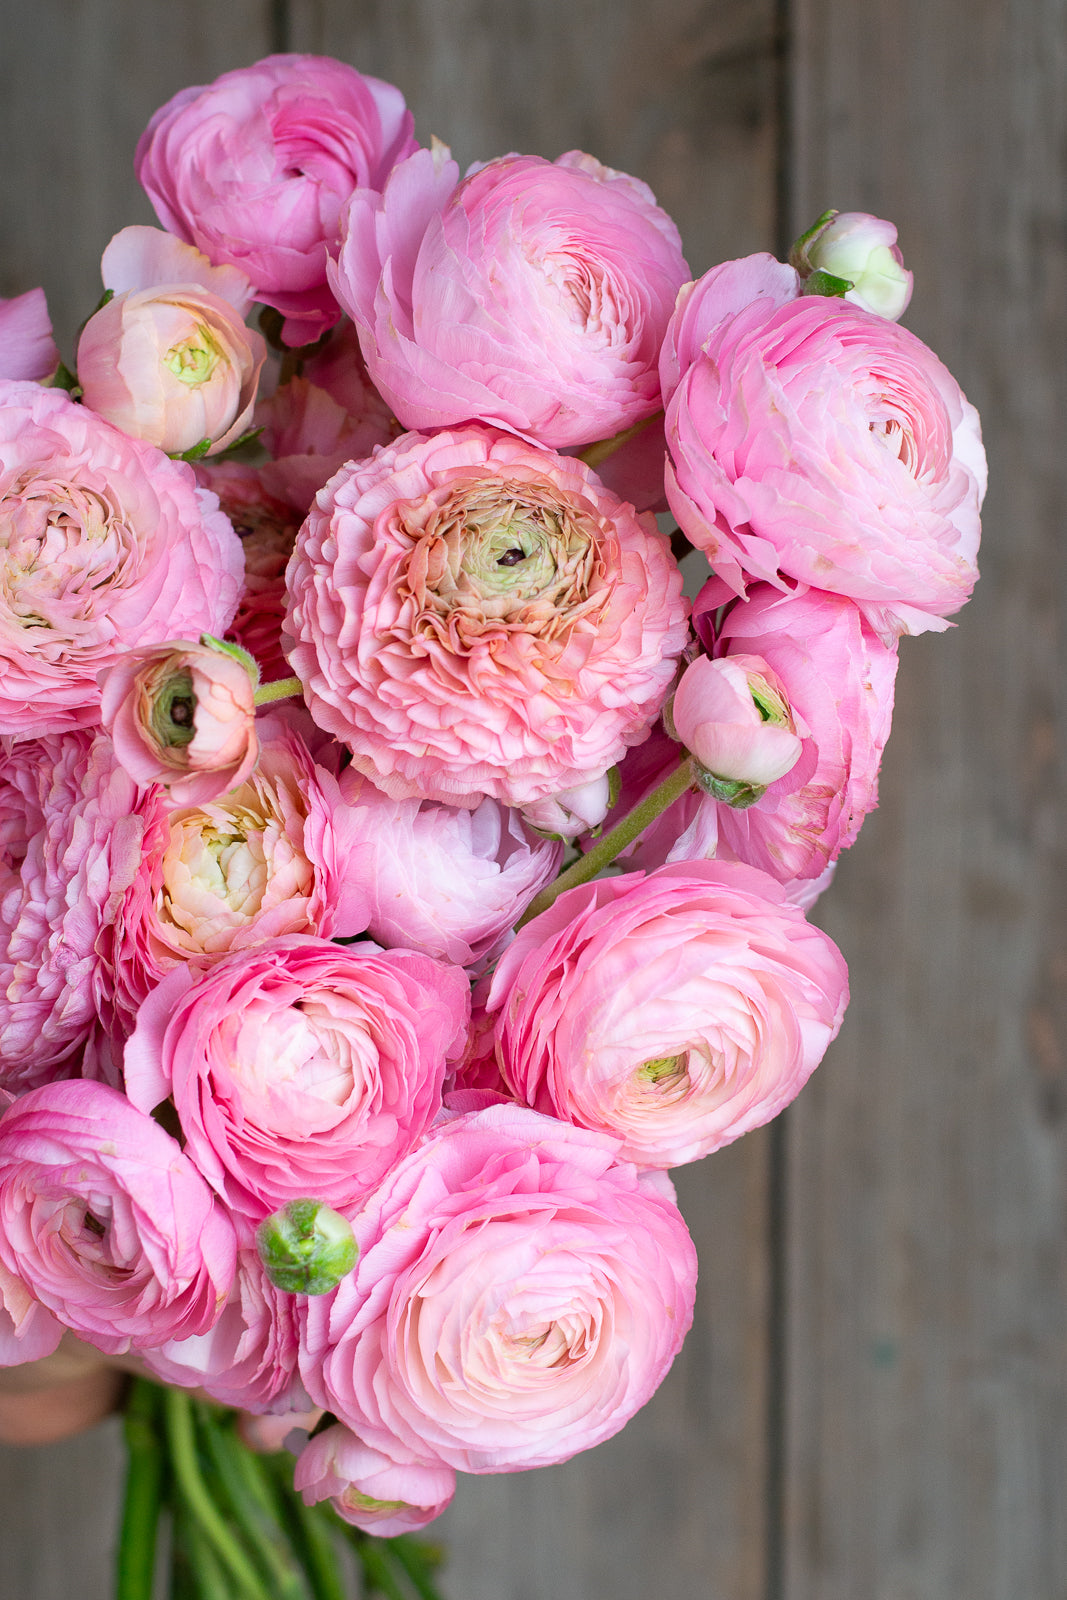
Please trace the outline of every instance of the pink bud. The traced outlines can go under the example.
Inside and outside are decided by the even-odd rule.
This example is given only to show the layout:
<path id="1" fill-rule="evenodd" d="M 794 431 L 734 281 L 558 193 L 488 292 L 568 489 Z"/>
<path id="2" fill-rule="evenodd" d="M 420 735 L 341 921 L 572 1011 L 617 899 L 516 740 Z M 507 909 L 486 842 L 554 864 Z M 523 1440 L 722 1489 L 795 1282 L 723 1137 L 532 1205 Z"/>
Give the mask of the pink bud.
<path id="1" fill-rule="evenodd" d="M 762 657 L 737 655 L 716 660 L 701 656 L 686 668 L 674 698 L 672 714 L 677 736 L 710 776 L 755 793 L 744 798 L 716 791 L 718 798 L 749 805 L 759 798 L 765 788 L 788 772 L 799 758 L 802 746 L 782 683 Z"/>
<path id="2" fill-rule="evenodd" d="M 132 653 L 101 675 L 101 716 L 122 766 L 139 784 L 166 784 L 173 800 L 182 805 L 202 806 L 244 781 L 256 766 L 258 746 L 255 728 L 254 681 L 242 651 L 204 636 L 200 642 L 176 641 Z"/>

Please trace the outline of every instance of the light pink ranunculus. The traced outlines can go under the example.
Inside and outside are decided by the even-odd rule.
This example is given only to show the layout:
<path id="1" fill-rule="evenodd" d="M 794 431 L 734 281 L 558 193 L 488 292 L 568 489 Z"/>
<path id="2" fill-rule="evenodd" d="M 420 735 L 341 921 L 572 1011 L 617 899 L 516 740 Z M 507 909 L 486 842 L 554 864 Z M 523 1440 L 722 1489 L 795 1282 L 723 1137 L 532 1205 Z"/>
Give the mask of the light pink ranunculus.
<path id="1" fill-rule="evenodd" d="M 116 1089 L 84 1080 L 43 1085 L 20 1098 L 0 1117 L 0 1261 L 65 1325 L 110 1355 L 204 1333 L 213 1325 L 230 1290 L 235 1266 L 235 1231 L 206 1184 L 175 1140 Z"/>
<path id="2" fill-rule="evenodd" d="M 206 445 L 206 455 L 218 454 L 248 430 L 267 345 L 260 334 L 243 324 L 252 299 L 249 280 L 233 266 L 214 266 L 202 252 L 158 229 L 131 225 L 112 238 L 102 257 L 102 278 L 112 297 L 83 326 L 77 349 L 78 378 L 86 405 L 130 434 L 175 455 Z"/>
<path id="3" fill-rule="evenodd" d="M 129 434 L 176 456 L 208 442 L 207 455 L 220 453 L 249 430 L 260 375 L 266 356 L 265 340 L 249 327 L 226 301 L 194 285 L 181 282 L 117 295 L 90 318 L 80 336 L 77 353 L 78 373 L 85 405 Z"/>
<path id="4" fill-rule="evenodd" d="M 969 596 L 976 578 L 979 511 L 987 477 L 977 414 L 934 354 L 907 330 L 840 300 L 816 296 L 779 302 L 767 294 L 705 329 L 702 344 L 682 373 L 667 410 L 668 500 L 683 529 L 736 595 L 757 578 L 787 589 L 790 579 L 854 599 L 883 638 L 940 629 Z M 692 348 L 691 301 L 678 310 L 687 332 L 674 345 Z"/>
<path id="5" fill-rule="evenodd" d="M 523 816 L 530 826 L 547 835 L 564 839 L 572 838 L 598 828 L 608 813 L 611 802 L 611 782 L 606 774 L 578 786 L 557 792 L 523 808 Z"/>
<path id="6" fill-rule="evenodd" d="M 666 1178 L 616 1163 L 617 1142 L 508 1103 L 444 1120 L 389 1176 L 352 1221 L 361 1252 L 354 1271 L 333 1291 L 309 1304 L 302 1370 L 309 1392 L 369 1446 L 391 1457 L 478 1473 L 506 1472 L 559 1462 L 613 1435 L 650 1397 L 668 1370 L 691 1321 L 696 1271 L 695 1252 Z"/>
<path id="7" fill-rule="evenodd" d="M 589 883 L 560 895 L 553 906 L 522 928 L 501 958 L 493 978 L 488 1007 L 497 1013 L 497 1053 L 502 1075 L 518 1098 L 542 1111 L 623 1140 L 622 1156 L 646 1167 L 665 1168 L 695 1160 L 770 1120 L 796 1096 L 838 1031 L 848 998 L 846 965 L 830 938 L 806 922 L 772 878 L 746 866 L 715 861 L 695 861 Z"/>
<path id="8" fill-rule="evenodd" d="M 0 379 L 40 381 L 49 377 L 56 371 L 60 358 L 54 339 L 45 295 L 42 289 L 36 288 L 9 299 L 0 299 Z"/>
<path id="9" fill-rule="evenodd" d="M 679 740 L 710 775 L 753 789 L 764 789 L 788 772 L 800 757 L 802 745 L 782 682 L 762 658 L 752 653 L 718 660 L 699 656 L 685 668 L 671 704 L 671 717 Z"/>
<path id="10" fill-rule="evenodd" d="M 804 732 L 803 752 L 793 768 L 769 787 L 758 803 L 745 812 L 719 807 L 718 828 L 721 843 L 738 857 L 784 881 L 817 879 L 857 837 L 864 817 L 877 806 L 877 774 L 891 724 L 898 653 L 873 634 L 860 609 L 844 598 L 812 590 L 783 594 L 769 584 L 752 585 L 747 601 L 731 603 L 720 624 L 714 650 L 725 662 L 755 654 L 766 660 L 778 676 Z M 695 604 L 694 619 L 705 628 L 725 597 L 714 581 Z"/>
<path id="11" fill-rule="evenodd" d="M 611 437 L 658 411 L 661 404 L 657 368 L 659 349 L 679 289 L 689 276 L 676 229 L 645 184 L 573 150 L 552 163 L 535 156 L 509 155 L 476 168 L 457 187 L 458 169 L 442 148 L 417 152 L 397 167 L 383 191 L 358 190 L 345 211 L 339 256 L 330 267 L 330 283 L 355 323 L 373 381 L 406 426 L 425 430 L 480 419 L 559 448 Z"/>
<path id="12" fill-rule="evenodd" d="M 645 734 L 665 695 L 687 633 L 680 573 L 652 517 L 640 517 L 601 486 L 585 465 L 494 430 L 473 427 L 429 436 L 409 433 L 367 462 L 343 469 L 320 495 L 301 531 L 288 575 L 290 659 L 317 723 L 349 746 L 355 766 L 394 798 L 420 796 L 470 806 L 486 795 L 518 806 L 600 776 Z"/>
<path id="13" fill-rule="evenodd" d="M 299 1332 L 302 1310 L 298 1297 L 277 1291 L 268 1280 L 254 1247 L 238 1247 L 233 1287 L 216 1323 L 203 1334 L 167 1341 L 141 1351 L 141 1357 L 148 1369 L 162 1382 L 185 1387 L 200 1387 L 221 1404 L 256 1414 L 301 1411 L 311 1406 L 298 1373 Z"/>
<path id="14" fill-rule="evenodd" d="M 59 391 L 30 383 L 0 383 L 0 545 L 4 550 L 0 593 L 0 652 L 5 663 L 0 691 L 0 733 L 23 738 L 99 723 L 98 673 L 133 648 L 165 638 L 224 634 L 236 608 L 242 564 L 239 541 L 212 494 L 197 488 L 190 468 L 124 433 Z"/>
<path id="15" fill-rule="evenodd" d="M 368 934 L 385 946 L 406 946 L 469 968 L 485 962 L 537 893 L 558 873 L 563 853 L 562 844 L 534 836 L 518 813 L 488 798 L 470 810 L 414 799 L 393 801 L 351 769 L 342 774 L 341 787 L 346 804 L 334 814 L 341 850 L 351 874 L 362 883 L 370 904 Z"/>
<path id="16" fill-rule="evenodd" d="M 155 114 L 137 145 L 136 172 L 165 228 L 204 251 L 213 262 L 235 264 L 251 281 L 257 299 L 275 307 L 285 318 L 284 339 L 291 346 L 314 341 L 340 315 L 326 282 L 327 250 L 336 246 L 340 208 L 357 187 L 380 188 L 393 164 L 415 149 L 412 118 L 398 89 L 334 59 L 283 53 L 222 75 L 211 84 L 183 89 Z"/>
<path id="17" fill-rule="evenodd" d="M 15 1090 L 74 1074 L 97 1022 L 98 939 L 115 915 L 140 863 L 143 827 L 133 782 L 115 761 L 110 740 L 80 730 L 35 741 L 22 741 L 0 750 L 0 1085 Z"/>
<path id="18" fill-rule="evenodd" d="M 259 762 L 249 778 L 223 796 L 200 807 L 168 808 L 159 789 L 144 790 L 139 806 L 146 832 L 139 866 L 114 921 L 102 934 L 104 987 L 107 1002 L 128 1018 L 166 971 L 188 961 L 201 970 L 232 950 L 245 949 L 295 932 L 350 937 L 365 930 L 369 906 L 362 886 L 351 878 L 339 848 L 333 817 L 342 803 L 335 773 L 315 759 L 303 731 L 306 721 L 299 713 L 274 712 L 258 719 Z"/>
<path id="19" fill-rule="evenodd" d="M 177 641 L 130 653 L 101 675 L 101 720 L 113 739 L 116 759 L 139 784 L 162 783 L 176 805 L 203 805 L 243 782 L 253 770 L 259 753 L 255 725 L 255 684 L 247 662 L 206 636 L 201 642 Z"/>
<path id="20" fill-rule="evenodd" d="M 421 1137 L 439 1110 L 447 1063 L 464 1048 L 469 1013 L 469 986 L 463 970 L 410 950 L 379 950 L 375 945 L 340 946 L 324 939 L 284 938 L 231 955 L 197 978 L 187 967 L 170 973 L 144 1002 L 124 1055 L 124 1078 L 131 1101 L 147 1112 L 169 1096 L 181 1123 L 187 1154 L 232 1211 L 256 1223 L 291 1201 L 310 1196 L 336 1209 L 356 1204 Z"/>
<path id="21" fill-rule="evenodd" d="M 391 1455 L 366 1444 L 342 1424 L 335 1424 L 309 1440 L 300 1453 L 294 1473 L 294 1485 L 309 1506 L 329 1498 L 338 1516 L 376 1537 L 389 1538 L 422 1528 L 444 1511 L 453 1498 L 456 1472 L 450 1467 L 416 1461 L 395 1442 L 390 1442 Z"/>

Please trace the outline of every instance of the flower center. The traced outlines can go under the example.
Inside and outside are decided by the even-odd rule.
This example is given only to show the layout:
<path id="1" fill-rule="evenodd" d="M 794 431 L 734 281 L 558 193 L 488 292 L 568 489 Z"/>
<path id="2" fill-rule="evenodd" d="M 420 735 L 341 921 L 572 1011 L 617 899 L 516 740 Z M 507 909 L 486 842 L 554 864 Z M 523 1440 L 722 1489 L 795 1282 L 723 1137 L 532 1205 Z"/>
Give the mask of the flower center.
<path id="1" fill-rule="evenodd" d="M 206 326 L 197 323 L 196 333 L 169 348 L 163 358 L 163 363 L 179 381 L 190 387 L 200 386 L 210 379 L 222 358 L 220 347 Z"/>

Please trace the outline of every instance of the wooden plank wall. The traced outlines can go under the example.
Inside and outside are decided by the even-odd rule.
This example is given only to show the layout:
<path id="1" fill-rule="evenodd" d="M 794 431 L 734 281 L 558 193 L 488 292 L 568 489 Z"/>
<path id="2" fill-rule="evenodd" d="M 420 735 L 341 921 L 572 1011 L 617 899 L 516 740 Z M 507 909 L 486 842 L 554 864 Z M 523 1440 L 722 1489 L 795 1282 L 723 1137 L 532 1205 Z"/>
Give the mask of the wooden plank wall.
<path id="1" fill-rule="evenodd" d="M 1067 1107 L 1067 953 L 1062 758 L 1067 269 L 1067 4 L 1054 0 L 663 0 L 654 10 L 633 0 L 233 0 L 223 9 L 198 0 L 37 0 L 32 12 L 2 0 L 0 14 L 0 294 L 43 283 L 66 341 L 97 297 L 99 251 L 120 225 L 152 216 L 131 177 L 132 148 L 149 115 L 169 94 L 280 46 L 335 54 L 401 84 L 424 138 L 436 131 L 464 162 L 516 149 L 552 156 L 575 145 L 648 180 L 679 223 L 695 273 L 721 258 L 777 246 L 828 204 L 894 217 L 918 285 L 908 324 L 937 348 L 984 414 L 992 471 L 980 594 L 952 634 L 904 643 L 896 725 L 883 770 L 882 800 L 820 915 L 850 960 L 854 1000 L 841 1038 L 784 1122 L 679 1175 L 679 1191 L 701 1255 L 701 1292 L 694 1334 L 660 1394 L 618 1439 L 556 1470 L 463 1482 L 447 1521 L 450 1600 L 1064 1600 L 1067 1595 L 1064 1130 Z M 112 1422 L 70 1444 L 0 1454 L 0 1600 L 105 1600 L 120 1451 Z"/>

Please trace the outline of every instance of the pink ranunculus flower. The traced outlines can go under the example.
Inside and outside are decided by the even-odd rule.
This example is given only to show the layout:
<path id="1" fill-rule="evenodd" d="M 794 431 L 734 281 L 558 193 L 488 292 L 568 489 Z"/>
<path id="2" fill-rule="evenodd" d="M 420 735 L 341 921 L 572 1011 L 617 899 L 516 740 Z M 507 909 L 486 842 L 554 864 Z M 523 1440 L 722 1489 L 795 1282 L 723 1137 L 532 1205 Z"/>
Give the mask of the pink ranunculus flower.
<path id="1" fill-rule="evenodd" d="M 86 323 L 79 337 L 77 363 L 84 404 L 127 432 L 175 456 L 200 447 L 208 455 L 220 453 L 248 430 L 267 347 L 261 335 L 243 324 L 252 299 L 249 280 L 232 266 L 214 266 L 201 251 L 157 229 L 135 225 L 120 231 L 110 242 L 102 258 L 102 278 L 112 297 Z"/>
<path id="2" fill-rule="evenodd" d="M 488 1006 L 497 1013 L 497 1054 L 503 1076 L 518 1098 L 542 1111 L 622 1139 L 622 1156 L 642 1166 L 664 1168 L 695 1160 L 770 1120 L 796 1096 L 838 1031 L 848 998 L 846 965 L 832 940 L 808 923 L 771 878 L 747 866 L 715 861 L 694 861 L 591 883 L 561 894 L 554 905 L 521 929 L 496 966 Z"/>
<path id="3" fill-rule="evenodd" d="M 281 939 L 233 954 L 197 978 L 187 967 L 170 973 L 144 1002 L 124 1055 L 124 1077 L 130 1101 L 147 1111 L 171 1097 L 182 1127 L 186 1152 L 232 1212 L 256 1223 L 291 1201 L 310 1196 L 336 1209 L 356 1204 L 419 1139 L 440 1109 L 446 1064 L 463 1050 L 469 1016 L 469 984 L 462 970 L 410 950 L 380 950 L 374 945 L 339 946 L 327 940 L 301 937 Z"/>
<path id="4" fill-rule="evenodd" d="M 285 318 L 284 339 L 291 346 L 314 341 L 340 315 L 326 282 L 326 252 L 337 245 L 339 211 L 355 188 L 380 188 L 394 163 L 415 149 L 412 118 L 398 89 L 334 59 L 283 53 L 222 75 L 211 84 L 183 89 L 154 115 L 136 148 L 136 173 L 166 229 L 200 248 L 214 263 L 233 263 L 251 280 L 256 299 L 275 307 Z"/>
<path id="5" fill-rule="evenodd" d="M 136 786 L 116 762 L 109 739 L 78 730 L 36 741 L 20 741 L 0 751 L 0 1085 L 14 1091 L 78 1072 L 81 1054 L 96 1028 L 97 944 L 103 929 L 109 925 L 140 864 L 143 823 L 137 812 Z"/>
<path id="6" fill-rule="evenodd" d="M 557 875 L 564 851 L 560 843 L 535 837 L 524 825 L 520 814 L 487 797 L 471 810 L 415 799 L 393 801 L 349 768 L 340 778 L 345 805 L 334 814 L 341 849 L 351 874 L 362 883 L 370 903 L 368 934 L 385 946 L 406 946 L 470 969 L 487 961 L 538 891 Z"/>
<path id="7" fill-rule="evenodd" d="M 196 464 L 196 479 L 218 495 L 220 505 L 240 538 L 244 562 L 244 587 L 228 636 L 251 654 L 259 666 L 262 681 L 268 682 L 291 675 L 281 646 L 281 628 L 288 603 L 284 576 L 303 514 L 269 491 L 259 470 L 243 462 L 230 460 Z"/>
<path id="8" fill-rule="evenodd" d="M 36 288 L 9 299 L 0 299 L 0 379 L 40 381 L 50 377 L 58 368 L 60 357 L 54 339 L 45 295 L 42 289 Z"/>
<path id="9" fill-rule="evenodd" d="M 757 654 L 777 673 L 804 734 L 803 751 L 794 768 L 769 787 L 759 803 L 743 813 L 719 806 L 719 842 L 740 859 L 765 870 L 784 883 L 818 878 L 856 838 L 864 818 L 877 805 L 877 774 L 891 724 L 898 653 L 873 634 L 860 609 L 844 598 L 811 590 L 783 594 L 771 585 L 752 585 L 747 601 L 731 603 L 720 623 L 713 649 L 724 662 Z M 727 596 L 714 580 L 695 603 L 695 621 L 711 642 L 710 620 Z"/>
<path id="10" fill-rule="evenodd" d="M 249 430 L 260 375 L 266 356 L 266 342 L 221 298 L 195 286 L 181 283 L 116 295 L 87 321 L 77 347 L 78 375 L 85 405 L 129 434 L 176 456 L 208 442 L 207 455 L 219 453 Z"/>
<path id="11" fill-rule="evenodd" d="M 560 449 L 613 436 L 657 412 L 661 404 L 657 366 L 659 349 L 679 289 L 689 276 L 676 229 L 645 184 L 573 150 L 552 163 L 533 156 L 510 155 L 477 167 L 459 185 L 457 166 L 442 148 L 417 152 L 398 166 L 382 192 L 356 191 L 344 216 L 340 251 L 329 282 L 356 325 L 372 379 L 405 426 L 426 430 L 478 418 Z"/>
<path id="12" fill-rule="evenodd" d="M 310 1439 L 301 1452 L 294 1473 L 294 1485 L 309 1506 L 329 1498 L 338 1516 L 377 1537 L 390 1538 L 422 1528 L 444 1511 L 454 1495 L 455 1471 L 450 1467 L 418 1461 L 390 1440 L 391 1455 L 365 1443 L 343 1425 L 337 1423 Z"/>
<path id="13" fill-rule="evenodd" d="M 302 1311 L 298 1297 L 276 1291 L 267 1277 L 254 1247 L 238 1247 L 233 1287 L 216 1323 L 204 1334 L 166 1341 L 141 1351 L 142 1361 L 161 1382 L 187 1387 L 199 1387 L 222 1404 L 257 1414 L 300 1411 L 311 1406 L 298 1373 L 299 1333 Z"/>
<path id="14" fill-rule="evenodd" d="M 62 392 L 32 383 L 0 383 L 0 540 L 4 553 L 0 603 L 0 651 L 5 662 L 0 689 L 0 733 L 26 738 L 99 723 L 98 673 L 131 649 L 167 637 L 225 633 L 237 604 L 242 562 L 239 542 L 213 495 L 196 487 L 191 468 L 126 435 Z"/>
<path id="15" fill-rule="evenodd" d="M 392 1458 L 480 1473 L 513 1471 L 562 1461 L 614 1434 L 649 1399 L 670 1366 L 691 1321 L 696 1273 L 695 1252 L 666 1178 L 616 1162 L 617 1141 L 504 1102 L 445 1120 L 393 1171 L 352 1221 L 361 1252 L 354 1271 L 337 1289 L 309 1304 L 302 1370 L 309 1392 L 367 1445 Z"/>
<path id="16" fill-rule="evenodd" d="M 235 1264 L 235 1231 L 206 1184 L 174 1139 L 116 1090 L 95 1082 L 77 1080 L 41 1086 L 19 1099 L 0 1117 L 0 1261 L 65 1325 L 110 1355 L 202 1334 L 214 1324 L 230 1290 Z"/>
<path id="17" fill-rule="evenodd" d="M 144 790 L 138 808 L 144 823 L 144 845 L 136 873 L 113 922 L 101 935 L 103 1004 L 128 1020 L 163 974 L 186 961 L 201 970 L 232 950 L 245 949 L 294 933 L 349 937 L 365 930 L 369 905 L 362 885 L 350 878 L 333 819 L 342 802 L 335 772 L 315 759 L 308 741 L 316 734 L 304 715 L 276 710 L 256 722 L 261 754 L 255 771 L 234 790 L 202 806 L 167 807 L 159 789 Z"/>
<path id="18" fill-rule="evenodd" d="M 750 653 L 717 660 L 698 656 L 685 668 L 671 704 L 671 716 L 678 738 L 709 775 L 759 792 L 786 774 L 798 761 L 802 748 L 785 687 L 763 658 Z"/>
<path id="19" fill-rule="evenodd" d="M 20 1365 L 42 1359 L 56 1350 L 63 1336 L 64 1326 L 30 1292 L 23 1281 L 11 1273 L 0 1262 L 0 1368 Z"/>
<path id="20" fill-rule="evenodd" d="M 601 776 L 629 746 L 642 740 L 665 695 L 687 633 L 680 574 L 652 517 L 640 517 L 601 486 L 585 465 L 494 430 L 473 427 L 429 436 L 408 433 L 367 462 L 343 469 L 320 495 L 301 531 L 288 575 L 290 659 L 317 723 L 349 746 L 355 766 L 395 799 L 416 795 L 467 806 L 486 795 L 519 806 Z"/>
<path id="21" fill-rule="evenodd" d="M 368 458 L 378 446 L 392 442 L 403 430 L 369 379 L 352 324 L 346 320 L 321 350 L 304 362 L 301 375 L 280 386 L 272 396 L 258 403 L 254 420 L 262 427 L 261 442 L 272 458 L 259 469 L 265 487 L 305 516 L 319 489 L 348 461 Z"/>
<path id="22" fill-rule="evenodd" d="M 116 759 L 139 784 L 163 783 L 174 804 L 202 805 L 244 782 L 255 768 L 259 749 L 255 726 L 255 682 L 247 662 L 221 643 L 206 636 L 199 642 L 179 640 L 131 653 L 101 675 L 101 720 L 114 741 Z"/>
<path id="23" fill-rule="evenodd" d="M 755 578 L 786 588 L 792 580 L 854 599 L 883 638 L 941 628 L 968 598 L 976 578 L 979 512 L 987 475 L 977 414 L 934 354 L 907 330 L 843 301 L 817 296 L 782 300 L 770 292 L 712 323 L 721 307 L 708 295 L 708 321 L 701 326 L 695 310 L 705 304 L 699 287 L 678 309 L 679 325 L 665 342 L 664 369 L 681 372 L 667 411 L 668 499 L 683 529 L 737 595 Z"/>
<path id="24" fill-rule="evenodd" d="M 598 829 L 609 811 L 611 802 L 611 782 L 605 774 L 579 786 L 557 792 L 523 808 L 523 816 L 530 826 L 547 835 L 567 839 Z"/>

